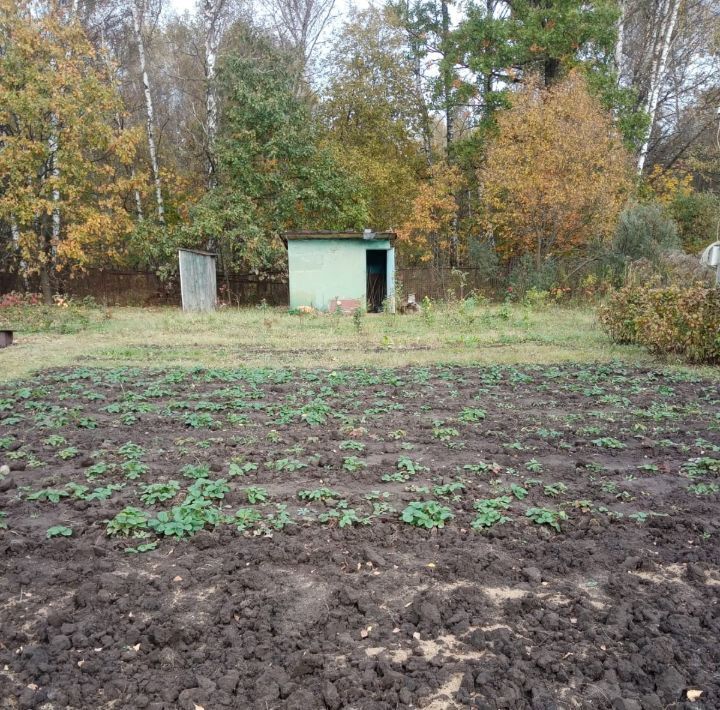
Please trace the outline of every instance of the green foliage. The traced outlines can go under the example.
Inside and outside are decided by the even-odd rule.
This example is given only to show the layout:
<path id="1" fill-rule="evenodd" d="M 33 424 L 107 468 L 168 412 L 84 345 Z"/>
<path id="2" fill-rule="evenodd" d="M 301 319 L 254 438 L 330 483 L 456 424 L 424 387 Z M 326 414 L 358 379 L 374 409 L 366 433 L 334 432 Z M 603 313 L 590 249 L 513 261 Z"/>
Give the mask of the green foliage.
<path id="1" fill-rule="evenodd" d="M 677 226 L 671 217 L 657 204 L 635 205 L 624 210 L 620 215 L 612 242 L 603 258 L 609 269 L 615 283 L 621 282 L 628 264 L 639 259 L 646 259 L 655 264 L 662 253 L 679 248 L 680 244 Z"/>
<path id="2" fill-rule="evenodd" d="M 235 520 L 237 530 L 242 532 L 251 528 L 262 519 L 262 514 L 257 510 L 253 508 L 241 508 L 236 511 Z"/>
<path id="3" fill-rule="evenodd" d="M 188 478 L 195 479 L 205 479 L 209 477 L 210 473 L 210 469 L 209 464 L 202 463 L 204 464 L 186 464 L 181 470 L 182 475 Z"/>
<path id="4" fill-rule="evenodd" d="M 364 461 L 355 456 L 351 456 L 343 458 L 343 469 L 347 471 L 354 472 L 364 469 L 367 465 Z"/>
<path id="5" fill-rule="evenodd" d="M 558 532 L 561 532 L 560 521 L 567 520 L 567 514 L 563 511 L 558 511 L 547 508 L 533 508 L 528 509 L 525 515 L 538 525 L 547 525 L 553 528 Z"/>
<path id="6" fill-rule="evenodd" d="M 553 497 L 558 497 L 564 494 L 567 490 L 567 485 L 561 482 L 552 484 L 548 484 L 543 487 L 543 491 L 546 496 Z"/>
<path id="7" fill-rule="evenodd" d="M 252 505 L 259 503 L 266 503 L 269 499 L 269 493 L 264 487 L 253 486 L 245 489 L 245 493 L 249 503 Z"/>
<path id="8" fill-rule="evenodd" d="M 478 512 L 470 525 L 475 529 L 479 529 L 491 527 L 496 524 L 501 524 L 511 520 L 501 512 L 510 508 L 511 500 L 509 496 L 503 496 L 492 499 L 486 499 L 476 500 L 473 507 Z"/>
<path id="9" fill-rule="evenodd" d="M 720 362 L 720 339 L 717 334 L 720 330 L 720 290 L 695 286 L 670 286 L 663 288 L 649 288 L 644 285 L 629 285 L 615 291 L 600 309 L 599 318 L 603 327 L 615 342 L 642 345 L 655 354 L 677 354 L 691 362 L 710 364 Z"/>
<path id="10" fill-rule="evenodd" d="M 0 511 L 0 530 L 6 530 L 8 529 L 7 518 L 7 513 L 3 511 Z"/>
<path id="11" fill-rule="evenodd" d="M 441 528 L 444 527 L 445 522 L 453 517 L 452 511 L 448 508 L 439 504 L 435 501 L 416 501 L 410 503 L 403 511 L 401 515 L 401 520 L 414 526 L 421 527 L 429 529 L 437 527 Z"/>
<path id="12" fill-rule="evenodd" d="M 361 228 L 368 217 L 363 200 L 358 198 L 355 183 L 337 164 L 329 151 L 319 144 L 308 109 L 293 94 L 293 74 L 285 58 L 267 46 L 264 57 L 247 58 L 228 54 L 219 69 L 218 82 L 223 109 L 217 144 L 217 186 L 207 192 L 191 211 L 192 222 L 182 237 L 189 244 L 204 245 L 209 238 L 218 245 L 228 264 L 235 268 L 277 271 L 284 261 L 284 247 L 278 236 L 285 230 L 317 227 L 320 223 L 326 229 Z"/>
<path id="13" fill-rule="evenodd" d="M 486 411 L 479 408 L 464 408 L 458 416 L 458 420 L 465 423 L 474 423 L 482 421 L 486 418 Z"/>
<path id="14" fill-rule="evenodd" d="M 717 239 L 717 225 L 720 212 L 720 196 L 709 192 L 679 191 L 668 206 L 670 213 L 677 224 L 679 236 L 683 249 L 690 254 L 696 254 Z"/>
<path id="15" fill-rule="evenodd" d="M 180 484 L 176 481 L 169 481 L 165 483 L 146 484 L 141 486 L 140 499 L 147 505 L 153 505 L 158 502 L 169 500 L 176 496 L 180 489 Z"/>
<path id="16" fill-rule="evenodd" d="M 106 523 L 106 532 L 108 536 L 139 537 L 143 537 L 143 531 L 147 528 L 148 518 L 147 514 L 135 507 L 127 507 Z"/>
<path id="17" fill-rule="evenodd" d="M 314 501 L 325 501 L 340 497 L 338 493 L 328 488 L 324 487 L 322 488 L 307 490 L 300 490 L 297 495 L 301 500 Z"/>
<path id="18" fill-rule="evenodd" d="M 70 527 L 62 526 L 53 526 L 48 529 L 46 533 L 46 538 L 61 537 L 69 537 L 73 535 L 73 531 Z"/>

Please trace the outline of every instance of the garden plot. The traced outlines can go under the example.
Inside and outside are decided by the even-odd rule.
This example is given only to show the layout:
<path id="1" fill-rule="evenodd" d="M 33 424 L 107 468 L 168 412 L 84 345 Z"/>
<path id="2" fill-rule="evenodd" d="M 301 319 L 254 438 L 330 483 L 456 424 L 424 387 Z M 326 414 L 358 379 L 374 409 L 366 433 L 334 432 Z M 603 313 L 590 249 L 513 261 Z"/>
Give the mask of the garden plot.
<path id="1" fill-rule="evenodd" d="M 81 369 L 51 372 L 0 388 L 0 554 L 0 707 L 264 708 L 529 707 L 662 708 L 677 702 L 710 708 L 720 706 L 718 495 L 720 488 L 720 394 L 716 384 L 684 373 L 640 370 L 616 364 L 603 366 L 368 369 L 326 371 Z"/>

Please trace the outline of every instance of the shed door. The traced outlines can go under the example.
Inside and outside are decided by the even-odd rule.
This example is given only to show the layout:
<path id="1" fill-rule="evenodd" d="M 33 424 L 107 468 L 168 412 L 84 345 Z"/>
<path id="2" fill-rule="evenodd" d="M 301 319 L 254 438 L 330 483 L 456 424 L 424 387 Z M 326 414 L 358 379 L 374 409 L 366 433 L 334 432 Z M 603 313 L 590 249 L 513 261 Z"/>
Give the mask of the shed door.
<path id="1" fill-rule="evenodd" d="M 381 312 L 387 295 L 387 250 L 367 249 L 366 254 L 367 282 L 366 289 L 366 296 L 367 310 L 370 312 Z"/>

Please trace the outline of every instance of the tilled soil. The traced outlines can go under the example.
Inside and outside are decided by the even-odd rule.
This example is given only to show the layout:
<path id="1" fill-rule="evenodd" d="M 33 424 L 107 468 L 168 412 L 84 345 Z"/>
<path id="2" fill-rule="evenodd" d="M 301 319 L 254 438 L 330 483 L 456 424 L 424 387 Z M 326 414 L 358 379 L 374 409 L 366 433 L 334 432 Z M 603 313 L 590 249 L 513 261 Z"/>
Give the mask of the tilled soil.
<path id="1" fill-rule="evenodd" d="M 720 708 L 720 562 L 717 485 L 720 481 L 720 396 L 716 383 L 679 373 L 635 370 L 618 364 L 598 367 L 508 368 L 441 367 L 395 371 L 201 371 L 84 370 L 53 372 L 0 388 L 0 457 L 11 470 L 0 477 L 0 505 L 8 529 L 0 531 L 0 705 L 4 708 L 374 708 Z M 142 538 L 107 536 L 106 523 L 128 505 L 153 515 L 181 504 L 193 481 L 182 468 L 206 464 L 206 479 L 226 481 L 229 491 L 214 503 L 224 517 L 179 540 L 142 527 Z M 434 500 L 453 513 L 442 529 L 423 530 L 401 521 L 401 513 L 410 502 Z M 475 501 L 507 497 L 506 522 L 474 529 Z M 89 488 L 121 484 L 104 499 L 87 500 L 67 492 L 57 501 L 27 498 L 41 490 L 68 491 L 69 481 Z M 147 505 L 139 497 L 143 484 L 177 480 L 183 487 L 174 499 Z M 561 532 L 527 517 L 533 507 L 557 513 Z M 257 510 L 261 517 L 239 531 L 233 517 L 237 508 Z M 327 501 L 300 500 L 297 493 L 324 487 L 337 494 Z M 269 501 L 248 504 L 247 487 L 264 487 Z M 128 459 L 148 465 L 138 478 L 127 478 Z M 47 539 L 46 529 L 61 524 L 73 535 Z M 347 509 L 357 512 L 355 525 L 337 526 Z M 142 448 L 131 457 L 118 451 L 129 441 Z M 158 545 L 144 554 L 125 551 L 148 542 Z M 281 509 L 291 520 L 277 525 Z"/>

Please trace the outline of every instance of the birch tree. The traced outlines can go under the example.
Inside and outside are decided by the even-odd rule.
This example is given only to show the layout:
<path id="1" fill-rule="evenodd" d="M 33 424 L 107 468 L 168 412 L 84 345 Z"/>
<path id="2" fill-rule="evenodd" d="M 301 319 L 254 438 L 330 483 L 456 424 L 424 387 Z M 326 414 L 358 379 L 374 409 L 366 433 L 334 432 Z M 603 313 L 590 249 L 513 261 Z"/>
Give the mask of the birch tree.
<path id="1" fill-rule="evenodd" d="M 649 125 L 639 153 L 637 167 L 638 174 L 642 174 L 647 158 L 653 129 L 655 125 L 661 88 L 665 79 L 670 53 L 682 0 L 659 0 L 655 5 L 655 13 L 652 31 L 652 57 L 648 79 L 648 88 L 644 106 L 645 111 L 649 117 Z"/>
<path id="2" fill-rule="evenodd" d="M 205 101 L 206 115 L 206 151 L 208 187 L 215 187 L 216 181 L 217 164 L 215 148 L 218 126 L 218 106 L 216 82 L 216 70 L 221 33 L 222 15 L 227 0 L 203 0 L 202 13 L 204 36 Z"/>
<path id="3" fill-rule="evenodd" d="M 130 0 L 130 7 L 134 36 L 138 53 L 146 116 L 146 133 L 151 169 L 155 191 L 156 203 L 156 212 L 158 221 L 161 225 L 165 226 L 165 212 L 162 188 L 162 183 L 157 154 L 155 115 L 150 81 L 147 69 L 145 45 L 143 33 L 146 6 L 144 0 Z"/>

